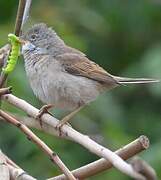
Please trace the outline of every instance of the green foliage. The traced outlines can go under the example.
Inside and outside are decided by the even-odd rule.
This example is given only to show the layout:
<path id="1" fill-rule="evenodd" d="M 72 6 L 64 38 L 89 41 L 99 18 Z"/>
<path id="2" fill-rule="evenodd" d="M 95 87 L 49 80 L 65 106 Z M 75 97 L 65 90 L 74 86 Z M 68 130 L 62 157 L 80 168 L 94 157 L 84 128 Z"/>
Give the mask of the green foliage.
<path id="1" fill-rule="evenodd" d="M 97 1 L 89 0 L 54 0 L 34 0 L 31 10 L 31 16 L 25 29 L 35 23 L 40 22 L 44 22 L 53 27 L 66 43 L 85 52 L 90 58 L 102 66 L 112 74 L 133 77 L 151 77 L 161 79 L 161 3 L 158 1 L 149 1 L 143 0 L 137 1 L 101 0 Z M 140 85 L 124 86 L 100 96 L 97 100 L 86 107 L 76 116 L 72 122 L 72 126 L 84 133 L 88 134 L 102 144 L 114 150 L 133 140 L 143 133 L 150 138 L 151 144 L 150 149 L 140 155 L 151 164 L 155 168 L 160 179 L 161 179 L 161 172 L 159 168 L 161 165 L 161 153 L 160 149 L 161 145 L 161 83 L 149 85 Z M 10 125 L 0 122 L 0 148 L 6 153 L 22 167 L 31 174 L 39 179 L 43 179 L 60 173 L 39 149 L 31 143 L 27 141 L 26 137 L 15 128 Z M 34 131 L 52 147 L 52 146 L 71 170 L 94 160 L 98 157 L 90 153 L 80 146 L 68 141 L 58 139 L 37 131 Z M 33 94 L 29 86 L 25 73 L 22 60 L 20 60 L 15 70 L 9 78 L 8 84 L 13 86 L 13 93 L 37 107 L 42 105 Z M 0 4 L 6 12 L 1 14 L 0 19 L 0 25 L 1 45 L 7 43 L 7 34 L 13 30 L 16 2 L 1 0 Z M 121 179 L 125 180 L 129 178 L 115 170 L 114 170 L 97 175 L 89 179 Z M 10 111 L 23 115 L 23 113 L 10 105 L 3 103 L 3 108 Z M 56 117 L 63 117 L 62 112 L 56 109 L 52 111 Z"/>

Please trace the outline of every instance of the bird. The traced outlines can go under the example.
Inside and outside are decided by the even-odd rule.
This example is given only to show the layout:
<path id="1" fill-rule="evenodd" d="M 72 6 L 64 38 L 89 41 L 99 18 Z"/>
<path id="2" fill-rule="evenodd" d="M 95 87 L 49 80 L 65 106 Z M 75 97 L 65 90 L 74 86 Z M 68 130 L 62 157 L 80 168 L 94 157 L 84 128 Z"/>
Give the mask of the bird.
<path id="1" fill-rule="evenodd" d="M 34 25 L 29 29 L 25 33 L 24 31 L 21 37 L 20 36 L 22 47 L 22 54 L 24 58 L 25 70 L 31 87 L 34 93 L 45 105 L 40 110 L 39 119 L 45 111 L 54 106 L 55 107 L 70 111 L 71 111 L 68 115 L 63 118 L 58 124 L 59 128 L 69 121 L 75 114 L 79 112 L 81 108 L 93 101 L 102 93 L 123 85 L 130 84 L 140 84 L 157 82 L 159 81 L 155 79 L 137 78 L 130 78 L 115 76 L 109 73 L 104 69 L 93 61 L 92 61 L 82 52 L 78 50 L 67 45 L 58 35 L 53 29 L 49 27 L 44 23 L 39 23 Z"/>

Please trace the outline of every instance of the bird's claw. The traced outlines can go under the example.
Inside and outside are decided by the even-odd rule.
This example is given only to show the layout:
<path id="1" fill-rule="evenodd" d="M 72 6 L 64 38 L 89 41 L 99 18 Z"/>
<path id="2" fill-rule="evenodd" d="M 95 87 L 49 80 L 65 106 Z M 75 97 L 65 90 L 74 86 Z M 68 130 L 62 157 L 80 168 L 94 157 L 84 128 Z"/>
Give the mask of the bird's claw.
<path id="1" fill-rule="evenodd" d="M 36 117 L 36 120 L 38 120 L 40 124 L 40 125 L 42 129 L 42 118 L 41 120 L 42 115 L 46 113 L 51 114 L 48 110 L 54 106 L 50 104 L 49 104 L 47 105 L 42 106 L 40 110 L 39 111 L 39 112 Z"/>
<path id="2" fill-rule="evenodd" d="M 62 129 L 63 125 L 69 125 L 67 126 L 72 127 L 71 124 L 70 124 L 67 122 L 63 123 L 65 122 L 60 121 L 56 126 L 57 127 L 55 127 L 57 131 L 58 129 L 59 135 L 60 136 L 62 136 Z"/>

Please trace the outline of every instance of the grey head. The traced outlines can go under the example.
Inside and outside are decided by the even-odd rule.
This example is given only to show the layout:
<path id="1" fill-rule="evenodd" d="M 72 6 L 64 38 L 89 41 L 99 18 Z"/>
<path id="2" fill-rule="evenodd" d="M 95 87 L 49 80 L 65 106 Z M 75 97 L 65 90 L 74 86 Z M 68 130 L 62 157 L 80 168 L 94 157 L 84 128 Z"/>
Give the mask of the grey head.
<path id="1" fill-rule="evenodd" d="M 49 54 L 55 56 L 65 53 L 75 53 L 79 54 L 84 55 L 83 53 L 78 50 L 77 50 L 66 45 L 64 42 L 57 34 L 52 28 L 48 28 L 46 24 L 44 23 L 40 23 L 32 26 L 27 32 L 23 32 L 22 38 L 28 41 L 37 47 L 45 49 L 48 53 Z"/>
<path id="2" fill-rule="evenodd" d="M 31 27 L 27 32 L 23 33 L 22 37 L 23 39 L 28 41 L 37 47 L 41 48 L 45 48 L 48 52 L 52 54 L 56 54 L 61 51 L 65 44 L 64 44 L 63 40 L 60 39 L 57 35 L 55 31 L 50 28 L 47 27 L 46 24 L 42 23 L 38 24 L 36 24 Z"/>

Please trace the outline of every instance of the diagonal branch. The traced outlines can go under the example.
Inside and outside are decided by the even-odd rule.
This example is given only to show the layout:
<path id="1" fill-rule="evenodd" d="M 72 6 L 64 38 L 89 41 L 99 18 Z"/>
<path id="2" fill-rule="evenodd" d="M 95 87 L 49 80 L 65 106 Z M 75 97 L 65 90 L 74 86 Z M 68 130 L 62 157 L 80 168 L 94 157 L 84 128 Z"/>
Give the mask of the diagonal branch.
<path id="1" fill-rule="evenodd" d="M 108 161 L 106 161 L 106 160 L 102 158 L 96 161 L 79 168 L 72 171 L 72 173 L 76 178 L 81 179 L 87 178 L 91 176 L 93 176 L 103 171 L 110 169 L 112 166 L 112 164 Z M 114 152 L 118 155 L 123 159 L 126 160 L 132 157 L 142 151 L 147 149 L 149 146 L 149 141 L 147 137 L 143 135 L 139 137 L 139 138 L 116 151 Z M 42 130 L 39 122 L 33 118 L 32 117 L 28 117 L 20 116 L 16 114 L 14 114 L 14 117 L 24 124 L 30 127 Z M 43 131 L 49 134 L 54 135 L 55 135 L 54 130 L 53 132 L 53 127 L 49 126 L 49 125 L 44 123 L 43 126 Z M 64 180 L 67 178 L 63 175 L 61 175 L 51 178 L 47 179 L 49 180 Z"/>
<path id="2" fill-rule="evenodd" d="M 71 180 L 76 180 L 69 170 L 64 164 L 55 152 L 54 152 L 39 138 L 31 131 L 28 127 L 21 123 L 17 120 L 2 110 L 0 110 L 0 116 L 4 118 L 6 121 L 19 128 L 23 133 L 27 135 L 28 139 L 31 140 L 42 150 L 50 157 L 51 161 L 55 163 L 60 169 L 67 177 L 68 178 Z"/>
<path id="3" fill-rule="evenodd" d="M 7 155 L 3 153 L 4 157 L 5 155 L 6 163 L 8 164 L 14 167 L 14 168 L 21 169 L 18 165 L 11 160 Z"/>
<path id="4" fill-rule="evenodd" d="M 95 175 L 112 167 L 112 164 L 108 161 L 104 160 L 106 159 L 101 158 L 101 159 L 79 168 L 72 171 L 73 174 L 76 178 L 81 179 L 87 178 L 91 176 Z M 137 154 L 142 151 L 148 148 L 149 146 L 149 139 L 145 136 L 143 135 L 139 137 L 139 138 L 120 149 L 114 152 L 118 155 L 123 159 L 126 160 Z M 28 117 L 20 116 L 16 114 L 14 114 L 14 117 L 24 124 L 30 127 L 42 130 L 39 122 L 33 118 L 32 117 Z M 55 134 L 52 127 L 47 124 L 43 123 L 43 131 L 49 134 L 54 135 L 56 135 Z M 59 178 L 63 180 L 67 178 L 63 175 L 60 175 L 60 176 L 53 177 L 53 180 L 57 179 L 59 180 Z M 9 111 L 8 113 L 10 114 Z"/>
<path id="5" fill-rule="evenodd" d="M 5 160 L 5 164 L 4 162 L 5 167 L 5 169 L 6 167 L 9 172 L 10 176 L 11 177 L 7 180 L 11 179 L 10 180 L 12 179 L 23 180 L 36 180 L 35 178 L 29 175 L 21 168 L 16 164 L 6 155 L 1 151 L 0 152 L 0 156 L 4 158 Z M 0 173 L 1 176 L 0 177 L 4 180 L 4 178 L 2 178 L 2 174 Z"/>
<path id="6" fill-rule="evenodd" d="M 11 86 L 6 88 L 1 88 L 0 91 L 0 96 L 5 95 L 3 94 L 8 94 L 12 93 L 12 87 Z"/>
<path id="7" fill-rule="evenodd" d="M 72 171 L 73 174 L 76 178 L 81 179 L 87 178 L 91 176 L 95 175 L 103 171 L 110 169 L 112 166 L 112 164 L 108 161 L 104 160 L 106 159 L 101 158 L 101 159 L 79 168 Z M 139 138 L 120 149 L 114 152 L 118 155 L 125 160 L 129 159 L 130 158 L 149 147 L 149 141 L 147 137 L 143 135 L 139 137 Z M 35 118 L 29 117 L 19 116 L 15 114 L 14 116 L 21 122 L 24 124 L 28 125 L 27 126 L 41 130 L 42 130 L 39 122 L 34 119 Z M 53 131 L 53 127 L 50 126 L 44 123 L 43 126 L 43 131 L 49 134 L 54 135 L 56 134 Z M 54 177 L 47 180 L 53 179 L 54 180 L 64 180 L 67 178 L 63 175 L 61 175 Z M 155 174 L 155 171 L 153 170 L 149 171 L 149 167 L 148 170 L 148 172 L 153 172 L 151 174 L 155 177 L 153 174 Z M 133 164 L 135 163 L 132 163 L 133 167 L 135 167 Z M 145 167 L 144 170 L 146 170 Z M 144 176 L 147 177 L 147 176 L 148 175 Z"/>
<path id="8" fill-rule="evenodd" d="M 29 17 L 29 13 L 32 1 L 33 0 L 26 0 L 26 3 L 23 17 L 22 24 L 22 29 L 24 25 L 27 21 Z"/>
<path id="9" fill-rule="evenodd" d="M 21 31 L 22 24 L 24 12 L 25 10 L 26 0 L 19 0 L 19 2 L 17 14 L 15 25 L 15 29 L 14 32 L 16 36 L 19 36 Z"/>
<path id="10" fill-rule="evenodd" d="M 131 162 L 132 164 L 132 165 L 137 172 L 139 172 L 145 176 L 147 180 L 157 180 L 157 176 L 155 171 L 148 163 L 141 159 L 137 157 L 136 157 L 134 158 L 133 158 Z"/>
<path id="11" fill-rule="evenodd" d="M 7 60 L 9 55 L 10 50 L 10 46 L 11 45 L 7 44 L 5 45 L 1 48 L 0 49 L 0 68 L 2 68 Z"/>
<path id="12" fill-rule="evenodd" d="M 10 180 L 10 176 L 8 168 L 6 165 L 6 160 L 2 152 L 1 151 L 0 149 L 0 175 L 1 179 L 6 180 Z"/>
<path id="13" fill-rule="evenodd" d="M 99 155 L 97 156 L 102 157 L 108 161 L 110 161 L 114 167 L 118 169 L 122 172 L 134 178 L 139 179 L 145 179 L 144 177 L 135 171 L 131 165 L 127 163 L 121 158 L 113 152 L 110 150 L 97 143 L 91 139 L 87 136 L 80 133 L 75 130 L 67 125 L 64 125 L 61 129 L 62 138 L 63 137 L 69 139 L 80 144 L 93 153 Z M 29 115 L 34 118 L 36 118 L 36 117 L 39 112 L 40 111 L 25 101 L 13 95 L 5 95 L 1 97 L 4 98 L 2 99 L 17 107 L 23 110 L 24 111 Z M 53 127 L 53 132 L 55 129 L 55 135 L 59 136 L 59 130 L 56 128 L 59 122 L 60 121 L 48 114 L 44 114 L 41 119 L 42 119 L 42 121 L 49 125 Z"/>
<path id="14" fill-rule="evenodd" d="M 77 169 L 72 171 L 73 175 L 77 178 L 80 179 L 84 179 L 90 177 L 106 170 L 112 168 L 112 164 L 108 161 L 106 161 L 106 160 L 102 158 L 96 161 L 81 167 Z M 125 160 L 126 160 L 132 157 L 142 151 L 148 148 L 149 146 L 149 141 L 147 137 L 142 135 L 137 139 L 116 151 L 114 152 L 118 155 Z M 64 175 L 60 175 L 52 178 L 47 179 L 49 180 L 66 180 L 66 178 Z"/>
<path id="15" fill-rule="evenodd" d="M 35 178 L 29 175 L 21 169 L 18 169 L 14 167 L 9 164 L 7 164 L 7 166 L 9 170 L 10 175 L 10 177 L 11 175 L 10 180 L 37 180 Z"/>

